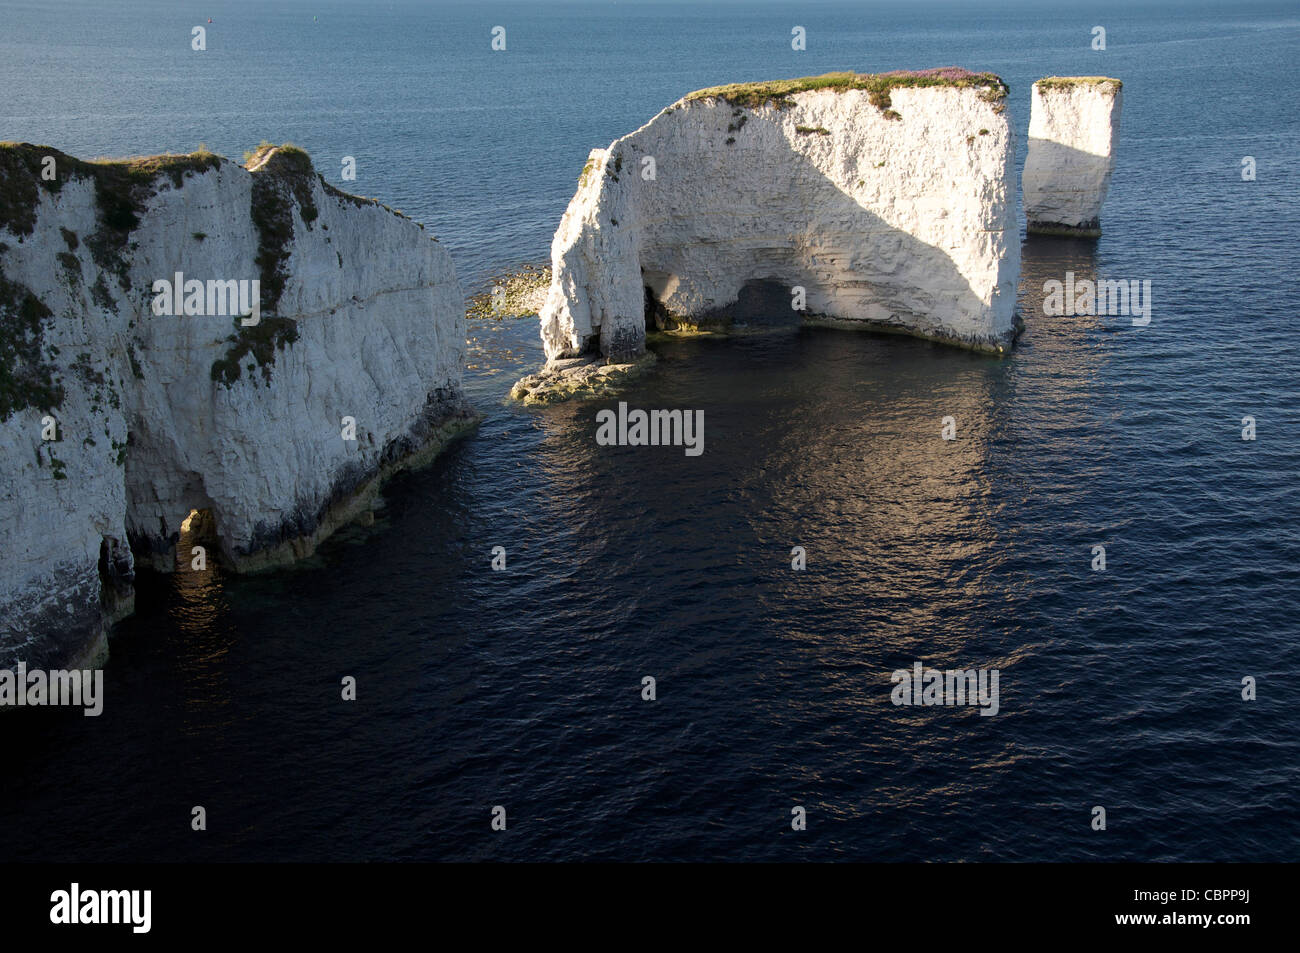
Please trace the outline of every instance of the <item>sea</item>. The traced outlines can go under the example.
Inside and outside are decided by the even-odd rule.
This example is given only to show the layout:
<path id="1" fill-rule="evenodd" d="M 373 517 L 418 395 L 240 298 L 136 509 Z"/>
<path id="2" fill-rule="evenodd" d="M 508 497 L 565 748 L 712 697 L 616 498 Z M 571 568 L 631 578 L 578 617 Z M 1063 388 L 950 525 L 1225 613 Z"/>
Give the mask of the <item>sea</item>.
<path id="1" fill-rule="evenodd" d="M 1023 164 L 1032 81 L 1047 75 L 1112 75 L 1125 83 L 1118 159 L 1096 242 L 1023 236 L 1019 305 L 1026 327 L 1014 354 L 1000 359 L 905 337 L 816 328 L 657 343 L 658 365 L 616 398 L 527 409 L 507 400 L 510 383 L 543 362 L 536 319 L 471 321 L 467 390 L 483 422 L 425 469 L 392 480 L 376 524 L 344 530 L 298 567 L 268 574 L 140 575 L 136 613 L 113 634 L 102 716 L 31 708 L 1 716 L 0 861 L 1290 861 L 1300 845 L 1300 192 L 1300 4 L 1267 0 L 1221 2 L 736 2 L 171 0 L 0 0 L 0 139 L 48 144 L 81 158 L 209 149 L 237 159 L 264 140 L 302 145 L 327 180 L 421 220 L 450 252 L 467 295 L 516 267 L 548 261 L 550 241 L 587 156 L 693 89 L 735 81 L 955 65 L 1003 76 Z M 705 448 L 598 446 L 596 414 L 617 405 L 703 411 Z M 1151 319 L 1044 314 L 1045 284 L 1066 276 L 1151 282 Z M 924 668 L 999 671 L 999 708 L 895 705 L 892 672 Z"/>

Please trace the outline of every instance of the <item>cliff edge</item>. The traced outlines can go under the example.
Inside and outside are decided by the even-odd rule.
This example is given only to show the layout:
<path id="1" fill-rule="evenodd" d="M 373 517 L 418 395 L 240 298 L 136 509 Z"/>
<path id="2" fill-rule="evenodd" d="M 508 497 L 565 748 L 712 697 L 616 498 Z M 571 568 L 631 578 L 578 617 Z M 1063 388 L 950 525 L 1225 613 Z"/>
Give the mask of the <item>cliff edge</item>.
<path id="1" fill-rule="evenodd" d="M 465 339 L 463 299 L 449 255 L 418 224 L 373 201 L 348 195 L 326 184 L 299 148 L 263 146 L 243 166 L 207 152 L 108 162 L 85 162 L 45 146 L 5 143 L 0 144 L 0 615 L 0 664 L 59 667 L 103 658 L 106 626 L 132 609 L 134 568 L 190 571 L 192 554 L 175 552 L 182 524 L 193 511 L 204 513 L 219 550 L 207 555 L 238 571 L 271 567 L 306 555 L 339 524 L 365 512 L 380 480 L 395 469 L 427 458 L 473 419 L 461 394 Z"/>

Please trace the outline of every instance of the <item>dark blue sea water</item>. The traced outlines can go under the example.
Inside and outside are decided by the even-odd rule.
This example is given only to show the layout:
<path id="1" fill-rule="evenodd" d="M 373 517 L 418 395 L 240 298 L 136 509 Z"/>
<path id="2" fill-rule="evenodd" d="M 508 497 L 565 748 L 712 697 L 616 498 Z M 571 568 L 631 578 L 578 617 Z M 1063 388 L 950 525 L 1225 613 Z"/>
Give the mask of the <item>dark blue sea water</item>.
<path id="1" fill-rule="evenodd" d="M 328 179 L 424 220 L 450 249 L 467 290 L 517 263 L 543 260 L 585 157 L 693 88 L 746 79 L 957 64 L 1005 77 L 1023 150 L 1031 81 L 1043 75 L 1108 73 L 1125 81 L 1121 148 L 1098 242 L 1027 240 L 1020 296 L 1027 329 L 1014 355 L 1002 361 L 903 338 L 818 329 L 659 345 L 659 368 L 623 396 L 633 406 L 703 409 L 707 450 L 597 447 L 594 403 L 528 410 L 504 402 L 509 383 L 542 361 L 534 322 L 475 324 L 469 386 L 484 423 L 426 470 L 394 481 L 379 526 L 343 533 L 301 568 L 265 576 L 143 578 L 136 613 L 114 637 L 104 716 L 24 711 L 1 719 L 6 763 L 0 794 L 0 860 L 424 859 L 1295 860 L 1300 839 L 1300 621 L 1300 291 L 1299 7 L 1293 3 L 604 3 L 66 2 L 0 0 L 0 138 L 44 142 L 85 157 L 208 147 L 235 157 L 264 138 L 304 145 Z M 1000 669 L 1001 713 L 891 705 L 889 673 L 913 663 Z M 1152 281 L 1153 320 L 1042 315 L 1043 281 L 1065 274 Z M 206 53 L 189 50 L 190 27 L 210 18 Z M 358 158 L 358 181 L 339 181 L 341 156 Z M 342 676 L 358 678 L 358 701 L 339 701 Z M 507 806 L 508 830 L 489 830 L 491 806 Z M 808 571 L 790 571 L 791 546 L 807 548 Z M 190 831 L 191 806 L 207 808 L 208 831 Z M 492 26 L 507 27 L 507 52 L 489 50 Z M 808 51 L 790 51 L 794 24 L 807 27 Z M 789 829 L 793 805 L 808 808 L 808 830 Z M 944 415 L 959 421 L 957 441 L 938 439 Z M 1090 50 L 1092 26 L 1106 26 L 1108 50 Z M 1107 546 L 1107 571 L 1090 570 L 1095 544 Z M 658 700 L 640 700 L 644 675 L 657 678 Z M 1257 158 L 1257 181 L 1240 180 L 1244 155 Z M 1258 700 L 1241 700 L 1242 677 L 1258 679 Z M 507 548 L 507 571 L 488 568 L 496 545 Z M 1106 807 L 1108 830 L 1090 829 L 1093 806 Z M 1258 440 L 1240 439 L 1245 415 L 1258 420 Z"/>

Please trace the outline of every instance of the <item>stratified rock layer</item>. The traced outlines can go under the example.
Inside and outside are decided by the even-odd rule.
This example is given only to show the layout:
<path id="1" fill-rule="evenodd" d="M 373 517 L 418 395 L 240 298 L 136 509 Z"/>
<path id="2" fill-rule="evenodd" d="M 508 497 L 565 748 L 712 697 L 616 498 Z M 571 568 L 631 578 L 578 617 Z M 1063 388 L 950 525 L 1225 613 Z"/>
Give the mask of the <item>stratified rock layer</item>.
<path id="1" fill-rule="evenodd" d="M 643 350 L 648 323 L 651 330 L 719 326 L 756 320 L 775 309 L 822 321 L 893 329 L 1000 353 L 1014 340 L 1019 250 L 1014 188 L 1009 186 L 1015 145 L 1003 104 L 1006 88 L 996 77 L 951 69 L 877 77 L 846 74 L 701 91 L 671 105 L 642 128 L 591 154 L 552 244 L 552 285 L 540 316 L 542 337 L 549 362 L 598 352 L 611 362 L 633 361 Z"/>
<path id="2" fill-rule="evenodd" d="M 1023 201 L 1029 233 L 1098 237 L 1101 233 L 1100 216 L 1114 166 L 1122 107 L 1122 85 L 1119 80 L 1103 77 L 1055 77 L 1039 80 L 1033 87 L 1028 147 L 1022 178 Z"/>
<path id="3" fill-rule="evenodd" d="M 0 144 L 0 544 L 0 664 L 55 665 L 102 656 L 104 625 L 130 611 L 135 566 L 189 570 L 190 552 L 174 553 L 181 525 L 192 510 L 209 511 L 218 551 L 207 555 L 240 571 L 271 566 L 305 555 L 337 525 L 365 511 L 379 480 L 394 469 L 426 458 L 472 420 L 461 394 L 465 333 L 462 295 L 449 255 L 415 223 L 372 201 L 346 195 L 324 184 L 300 149 L 262 149 L 246 168 L 209 154 L 87 164 L 46 147 Z M 153 283 L 179 272 L 188 280 L 260 280 L 261 321 L 244 327 L 239 316 L 155 314 Z M 57 441 L 43 440 L 48 418 L 57 420 Z M 346 417 L 355 423 L 355 440 L 345 439 Z"/>

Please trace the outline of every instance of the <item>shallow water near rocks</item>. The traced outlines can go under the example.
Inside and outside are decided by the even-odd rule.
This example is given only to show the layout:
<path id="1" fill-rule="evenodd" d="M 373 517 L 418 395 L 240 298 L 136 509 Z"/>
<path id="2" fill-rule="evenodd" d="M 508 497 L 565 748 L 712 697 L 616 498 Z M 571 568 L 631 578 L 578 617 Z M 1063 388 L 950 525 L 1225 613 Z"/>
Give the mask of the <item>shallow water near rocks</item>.
<path id="1" fill-rule="evenodd" d="M 1103 4 L 1087 20 L 1015 7 L 824 7 L 805 59 L 789 58 L 786 8 L 574 5 L 572 17 L 510 7 L 512 53 L 489 84 L 467 41 L 492 26 L 468 8 L 397 5 L 357 20 L 327 1 L 300 8 L 326 22 L 305 53 L 291 5 L 234 4 L 219 20 L 250 47 L 210 56 L 197 80 L 175 54 L 142 89 L 139 58 L 113 58 L 94 85 L 67 69 L 45 90 L 16 78 L 91 34 L 75 11 L 96 10 L 95 43 L 147 49 L 171 20 L 188 36 L 189 20 L 163 10 L 137 34 L 96 6 L 67 5 L 65 34 L 34 27 L 36 7 L 18 7 L 0 60 L 4 134 L 91 155 L 207 145 L 235 156 L 264 137 L 296 140 L 318 159 L 361 151 L 374 178 L 354 187 L 431 224 L 452 250 L 467 287 L 545 249 L 586 156 L 691 88 L 758 76 L 960 63 L 1008 78 L 1017 129 L 1026 128 L 1031 79 L 1100 69 L 1086 42 L 1093 19 L 1111 30 L 1104 70 L 1126 81 L 1119 163 L 1097 243 L 1034 238 L 1025 243 L 1020 302 L 1028 329 L 1005 360 L 900 337 L 825 329 L 659 341 L 657 366 L 612 400 L 526 409 L 503 400 L 512 382 L 542 363 L 534 321 L 473 323 L 468 387 L 485 420 L 425 470 L 395 479 L 374 527 L 348 531 L 295 570 L 259 576 L 146 577 L 112 644 L 104 717 L 24 710 L 0 718 L 10 761 L 0 795 L 0 858 L 28 860 L 452 859 L 1289 860 L 1300 828 L 1300 720 L 1288 682 L 1300 664 L 1294 604 L 1300 585 L 1300 340 L 1296 335 L 1297 147 L 1294 9 L 1278 3 L 1185 11 Z M 1001 712 L 893 706 L 888 674 L 914 663 L 1000 669 Z M 1043 281 L 1074 274 L 1154 281 L 1153 320 L 1042 316 Z M 633 407 L 703 410 L 706 452 L 595 445 L 596 412 L 621 400 Z M 1259 181 L 1239 181 L 1242 154 L 1258 157 Z M 494 804 L 508 806 L 509 830 L 488 831 Z M 791 806 L 808 807 L 808 831 L 790 831 Z M 209 830 L 189 831 L 194 804 L 207 807 Z M 1259 679 L 1258 701 L 1240 701 L 1242 676 Z M 1092 546 L 1107 546 L 1108 571 L 1091 572 Z M 1090 830 L 1092 806 L 1107 806 L 1108 831 Z M 276 52 L 258 72 L 245 67 L 260 45 Z M 357 678 L 358 701 L 340 702 L 340 679 Z M 1241 441 L 1241 417 L 1258 418 L 1259 440 Z M 790 570 L 792 546 L 807 549 L 807 571 Z M 641 701 L 643 676 L 657 678 L 658 700 Z M 496 545 L 507 549 L 506 571 L 488 567 Z M 949 414 L 959 437 L 938 437 Z"/>

